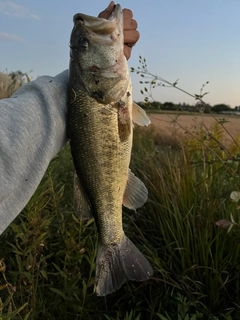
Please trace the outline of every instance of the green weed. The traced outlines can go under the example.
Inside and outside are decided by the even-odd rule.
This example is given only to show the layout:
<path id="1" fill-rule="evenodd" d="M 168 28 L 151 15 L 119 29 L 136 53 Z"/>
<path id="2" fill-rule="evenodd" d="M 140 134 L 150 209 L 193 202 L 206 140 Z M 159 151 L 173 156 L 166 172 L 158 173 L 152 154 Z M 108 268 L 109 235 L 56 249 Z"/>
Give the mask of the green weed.
<path id="1" fill-rule="evenodd" d="M 0 237 L 0 319 L 65 319 L 105 319 L 143 320 L 147 319 L 176 320 L 238 320 L 240 316 L 239 296 L 240 244 L 240 227 L 239 208 L 236 204 L 239 200 L 234 200 L 239 196 L 240 160 L 239 137 L 233 137 L 224 126 L 228 119 L 217 120 L 211 128 L 207 128 L 203 122 L 197 124 L 180 137 L 176 130 L 169 133 L 156 132 L 153 127 L 146 129 L 135 128 L 131 168 L 145 183 L 149 191 L 149 201 L 135 213 L 124 208 L 123 221 L 125 232 L 150 261 L 154 269 L 154 275 L 148 282 L 140 283 L 128 282 L 117 292 L 105 297 L 95 297 L 94 286 L 95 259 L 97 247 L 97 234 L 94 220 L 81 222 L 74 216 L 72 184 L 73 180 L 73 166 L 68 144 L 52 161 L 39 187 L 24 210 Z M 147 104 L 152 95 L 152 89 L 156 86 L 172 86 L 189 95 L 201 103 L 199 110 L 207 107 L 202 100 L 206 94 L 204 83 L 199 94 L 192 95 L 178 87 L 178 81 L 172 83 L 148 73 L 146 60 L 140 57 L 140 66 L 136 73 L 153 76 L 152 81 L 145 80 L 143 85 L 150 85 L 143 92 Z M 7 73 L 1 72 L 0 76 L 1 98 L 7 98 L 26 81 L 30 80 L 25 73 L 19 72 Z M 177 114 L 169 117 L 172 124 L 177 123 Z M 227 134 L 230 141 L 226 144 L 223 136 Z"/>
<path id="2" fill-rule="evenodd" d="M 131 168 L 145 183 L 149 191 L 149 199 L 145 206 L 134 212 L 124 209 L 123 216 L 124 229 L 127 235 L 139 248 L 154 266 L 154 276 L 147 282 L 139 283 L 129 282 L 114 294 L 101 298 L 94 295 L 95 258 L 97 247 L 97 234 L 94 220 L 81 222 L 74 215 L 72 186 L 73 174 L 73 166 L 68 144 L 52 161 L 39 187 L 26 207 L 0 238 L 0 316 L 4 319 L 135 319 L 182 319 L 236 320 L 240 317 L 239 297 L 240 236 L 238 207 L 230 198 L 232 191 L 239 190 L 239 171 L 238 148 L 221 149 L 222 140 L 220 123 L 208 132 L 196 129 L 197 142 L 189 135 L 182 141 L 174 142 L 172 137 L 160 138 L 153 128 L 144 130 L 135 128 Z M 216 222 L 222 219 L 231 220 L 231 214 L 236 224 L 231 230 L 217 227 Z"/>

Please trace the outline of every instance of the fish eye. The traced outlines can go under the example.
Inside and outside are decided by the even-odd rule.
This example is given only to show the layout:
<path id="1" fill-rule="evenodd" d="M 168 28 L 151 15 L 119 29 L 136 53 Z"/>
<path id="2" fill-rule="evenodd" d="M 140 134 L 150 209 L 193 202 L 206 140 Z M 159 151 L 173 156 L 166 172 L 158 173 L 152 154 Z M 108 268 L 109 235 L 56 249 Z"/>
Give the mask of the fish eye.
<path id="1" fill-rule="evenodd" d="M 88 49 L 89 42 L 88 39 L 87 39 L 83 37 L 80 37 L 73 42 L 72 43 L 70 42 L 69 46 L 71 50 L 76 49 L 74 50 L 80 49 L 84 50 Z"/>
<path id="2" fill-rule="evenodd" d="M 77 47 L 80 47 L 86 50 L 88 47 L 89 43 L 87 39 L 82 37 L 80 37 L 77 41 Z"/>

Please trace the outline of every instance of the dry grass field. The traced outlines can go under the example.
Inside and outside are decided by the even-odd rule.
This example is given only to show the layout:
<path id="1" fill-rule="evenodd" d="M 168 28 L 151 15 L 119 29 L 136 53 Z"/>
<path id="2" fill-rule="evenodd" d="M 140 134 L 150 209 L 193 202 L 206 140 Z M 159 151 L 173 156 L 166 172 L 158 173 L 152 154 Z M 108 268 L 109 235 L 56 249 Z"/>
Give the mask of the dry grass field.
<path id="1" fill-rule="evenodd" d="M 199 131 L 200 128 L 207 130 L 211 129 L 217 122 L 221 122 L 222 118 L 226 120 L 223 126 L 224 137 L 223 139 L 224 143 L 228 144 L 232 139 L 228 133 L 229 132 L 235 139 L 240 133 L 240 116 L 234 115 L 221 115 L 201 114 L 187 114 L 153 113 L 149 113 L 149 117 L 152 123 L 152 124 L 159 133 L 163 133 L 163 132 L 167 135 L 175 136 L 177 138 L 181 140 L 183 138 L 186 131 L 194 132 L 195 131 Z"/>
<path id="2" fill-rule="evenodd" d="M 9 73 L 7 71 L 3 72 L 0 71 L 0 99 L 8 98 L 20 87 L 30 79 L 27 74 L 20 71 L 13 72 Z"/>

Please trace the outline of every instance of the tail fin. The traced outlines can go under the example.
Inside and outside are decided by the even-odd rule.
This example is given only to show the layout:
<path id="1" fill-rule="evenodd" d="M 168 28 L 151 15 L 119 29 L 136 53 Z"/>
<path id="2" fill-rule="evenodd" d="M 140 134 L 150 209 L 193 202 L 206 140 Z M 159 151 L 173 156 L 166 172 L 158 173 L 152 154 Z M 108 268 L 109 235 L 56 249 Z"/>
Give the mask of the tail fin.
<path id="1" fill-rule="evenodd" d="M 104 296 L 112 293 L 119 289 L 123 284 L 126 280 L 145 281 L 153 274 L 153 270 L 151 266 L 147 260 L 131 241 L 125 235 L 124 238 L 121 242 L 113 244 L 109 246 L 99 245 L 97 257 L 96 275 L 95 282 L 95 291 L 98 296 Z"/>

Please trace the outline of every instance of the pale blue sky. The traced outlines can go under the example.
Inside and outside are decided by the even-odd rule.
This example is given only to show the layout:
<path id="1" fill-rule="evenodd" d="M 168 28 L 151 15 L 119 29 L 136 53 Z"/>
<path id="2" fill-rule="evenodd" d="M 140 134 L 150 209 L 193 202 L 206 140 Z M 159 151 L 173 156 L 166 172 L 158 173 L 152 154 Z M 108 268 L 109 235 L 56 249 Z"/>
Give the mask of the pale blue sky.
<path id="1" fill-rule="evenodd" d="M 210 82 L 206 89 L 209 93 L 204 100 L 210 104 L 225 103 L 233 107 L 240 104 L 240 0 L 128 0 L 122 0 L 120 4 L 131 9 L 138 23 L 141 37 L 129 61 L 129 67 L 137 67 L 139 54 L 147 59 L 149 71 L 173 82 L 180 77 L 179 86 L 193 94 L 198 93 L 203 83 Z M 19 70 L 26 72 L 33 70 L 33 77 L 44 74 L 55 75 L 68 67 L 69 53 L 69 39 L 72 26 L 72 17 L 75 13 L 80 12 L 91 15 L 96 15 L 107 6 L 108 1 L 90 0 L 70 0 L 66 1 L 58 0 L 44 1 L 22 0 L 4 1 L 0 0 L 0 70 L 14 71 Z M 184 102 L 192 104 L 196 103 L 193 99 L 174 89 L 166 88 L 157 88 L 154 92 L 154 99 L 160 101 Z M 140 77 L 133 75 L 133 95 L 135 100 L 139 101 L 144 99 L 140 93 L 141 86 L 139 84 Z"/>

